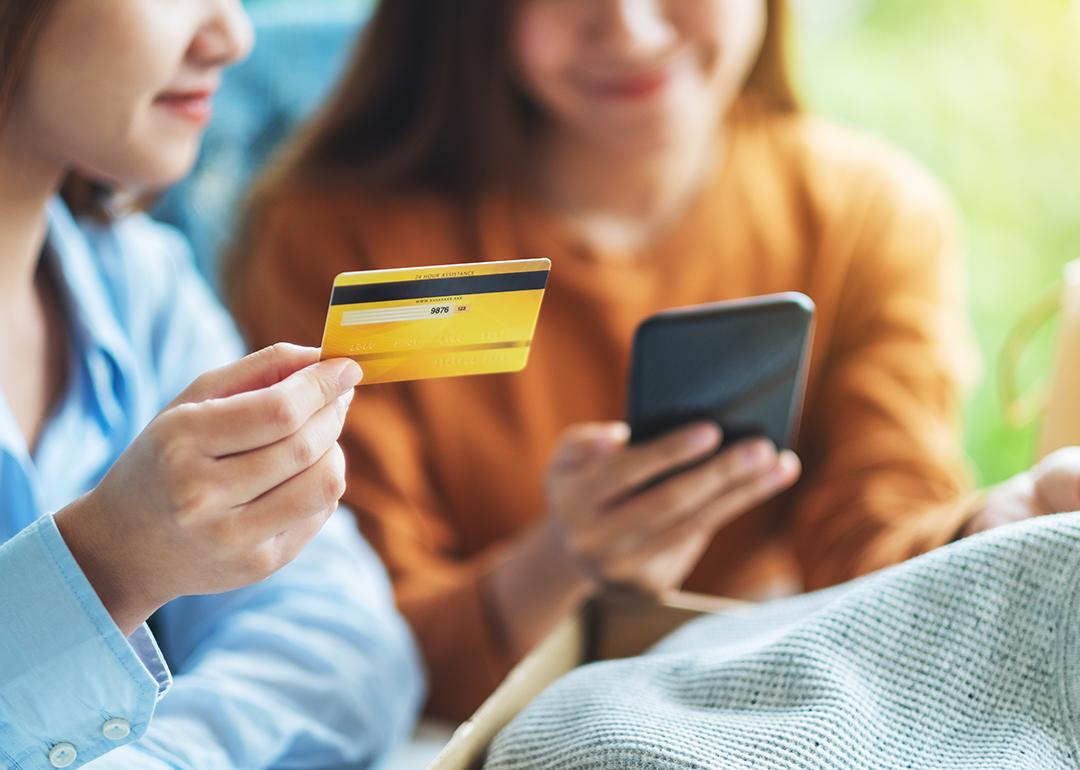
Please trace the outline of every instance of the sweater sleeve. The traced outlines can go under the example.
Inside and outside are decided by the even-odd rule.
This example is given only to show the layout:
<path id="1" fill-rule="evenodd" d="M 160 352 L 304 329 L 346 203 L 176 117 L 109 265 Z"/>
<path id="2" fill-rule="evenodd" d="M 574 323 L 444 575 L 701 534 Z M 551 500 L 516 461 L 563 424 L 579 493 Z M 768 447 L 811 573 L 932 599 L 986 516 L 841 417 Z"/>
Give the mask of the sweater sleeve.
<path id="1" fill-rule="evenodd" d="M 348 502 L 354 507 L 363 533 L 382 557 L 392 577 L 399 606 L 413 627 L 427 663 L 431 684 L 430 714 L 456 719 L 467 718 L 506 676 L 513 664 L 498 631 L 488 590 L 488 575 L 501 550 L 497 546 L 466 557 L 448 510 L 426 471 L 424 441 L 410 421 L 404 388 L 388 385 L 362 389 L 342 440 L 350 461 Z"/>
<path id="2" fill-rule="evenodd" d="M 959 423 L 965 384 L 977 375 L 978 363 L 967 327 L 956 228 L 951 203 L 935 183 L 911 164 L 897 163 L 884 174 L 865 171 L 842 215 L 824 227 L 821 250 L 848 253 L 832 345 L 825 350 L 819 389 L 809 406 L 800 449 L 805 465 L 804 480 L 794 502 L 795 543 L 808 589 L 826 586 L 909 558 L 955 539 L 977 505 L 960 439 Z"/>
<path id="3" fill-rule="evenodd" d="M 486 578 L 498 553 L 497 548 L 466 557 L 430 473 L 424 439 L 410 417 L 406 387 L 399 384 L 360 387 L 341 439 L 348 459 L 346 495 L 342 501 L 355 512 L 363 534 L 384 562 L 393 583 L 398 607 L 411 625 L 426 662 L 430 696 L 426 711 L 433 715 L 457 719 L 467 718 L 513 667 L 493 619 Z M 356 270 L 374 267 L 366 258 L 362 237 L 353 235 L 331 208 L 307 202 L 276 206 L 263 221 L 251 252 L 244 255 L 243 280 L 233 288 L 233 302 L 241 327 L 255 348 L 280 340 L 319 345 L 333 275 L 344 269 Z"/>

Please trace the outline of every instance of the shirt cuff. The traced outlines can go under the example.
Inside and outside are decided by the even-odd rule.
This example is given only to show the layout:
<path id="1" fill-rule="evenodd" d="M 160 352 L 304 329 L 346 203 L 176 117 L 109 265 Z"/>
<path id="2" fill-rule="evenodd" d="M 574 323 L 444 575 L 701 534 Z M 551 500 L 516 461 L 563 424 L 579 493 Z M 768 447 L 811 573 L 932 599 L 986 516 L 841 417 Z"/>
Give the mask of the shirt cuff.
<path id="1" fill-rule="evenodd" d="M 114 749 L 137 740 L 145 733 L 157 703 L 171 682 L 170 672 L 148 628 L 142 627 L 126 640 L 68 549 L 51 516 L 44 516 L 0 548 L 0 605 L 5 619 L 0 631 L 0 741 L 9 763 L 21 770 L 49 770 L 54 767 L 77 768 Z"/>
<path id="2" fill-rule="evenodd" d="M 153 678 L 157 685 L 157 700 L 161 699 L 169 690 L 173 683 L 171 672 L 159 647 L 155 638 L 146 623 L 142 623 L 126 640 L 146 670 Z"/>
<path id="3" fill-rule="evenodd" d="M 97 759 L 86 770 L 181 770 L 182 766 L 178 764 L 173 764 L 146 751 L 140 742 L 139 744 L 130 744 L 122 746 Z"/>

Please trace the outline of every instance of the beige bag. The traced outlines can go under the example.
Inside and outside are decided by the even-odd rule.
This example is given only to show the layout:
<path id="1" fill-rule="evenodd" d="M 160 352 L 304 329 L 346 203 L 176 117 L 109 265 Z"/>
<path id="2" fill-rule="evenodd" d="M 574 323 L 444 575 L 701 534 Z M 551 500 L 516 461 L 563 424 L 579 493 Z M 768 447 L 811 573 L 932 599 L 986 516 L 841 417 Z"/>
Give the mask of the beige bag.
<path id="1" fill-rule="evenodd" d="M 1062 318 L 1056 356 L 1038 448 L 1040 458 L 1061 447 L 1080 444 L 1080 259 L 1065 267 L 1065 284 L 1062 299 Z"/>
<path id="2" fill-rule="evenodd" d="M 1017 427 L 1029 425 L 1041 418 L 1036 460 L 1063 446 L 1080 445 L 1080 259 L 1065 266 L 1063 288 L 1042 300 L 1020 319 L 1006 342 L 999 361 L 998 378 L 1001 398 L 1008 422 Z M 1016 380 L 1020 359 L 1039 329 L 1060 314 L 1061 322 L 1048 388 L 1021 393 Z"/>

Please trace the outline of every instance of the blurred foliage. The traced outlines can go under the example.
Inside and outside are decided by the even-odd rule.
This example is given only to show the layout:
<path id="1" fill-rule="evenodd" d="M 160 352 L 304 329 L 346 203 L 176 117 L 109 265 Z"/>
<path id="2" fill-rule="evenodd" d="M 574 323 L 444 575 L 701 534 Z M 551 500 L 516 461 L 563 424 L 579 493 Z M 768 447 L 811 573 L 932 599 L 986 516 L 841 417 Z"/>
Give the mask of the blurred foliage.
<path id="1" fill-rule="evenodd" d="M 1010 427 L 997 391 L 996 369 L 1004 341 L 1019 317 L 1056 285 L 1063 264 L 1080 254 L 1080 0 L 797 0 L 796 61 L 801 92 L 810 108 L 850 124 L 867 128 L 906 148 L 943 179 L 954 195 L 966 227 L 971 315 L 985 365 L 967 412 L 966 442 L 984 483 L 993 483 L 1031 464 L 1034 426 Z M 1036 338 L 1020 370 L 1021 383 L 1036 388 L 1050 366 L 1054 330 L 1051 326 Z M 308 4 L 330 8 L 367 8 L 373 0 L 248 0 L 255 6 Z"/>
<path id="2" fill-rule="evenodd" d="M 908 149 L 947 183 L 966 222 L 970 308 L 985 367 L 967 412 L 966 442 L 984 483 L 995 482 L 1031 464 L 1034 429 L 1009 427 L 997 389 L 996 373 L 1002 345 L 1018 318 L 1056 286 L 1063 264 L 1080 256 L 1080 2 L 1076 0 L 939 0 L 930 3 L 905 0 L 804 0 L 798 6 L 797 66 L 802 94 L 813 109 L 843 121 L 870 129 Z M 1037 387 L 1048 371 L 1054 342 L 1052 325 L 1036 338 L 1020 369 L 1021 384 Z"/>

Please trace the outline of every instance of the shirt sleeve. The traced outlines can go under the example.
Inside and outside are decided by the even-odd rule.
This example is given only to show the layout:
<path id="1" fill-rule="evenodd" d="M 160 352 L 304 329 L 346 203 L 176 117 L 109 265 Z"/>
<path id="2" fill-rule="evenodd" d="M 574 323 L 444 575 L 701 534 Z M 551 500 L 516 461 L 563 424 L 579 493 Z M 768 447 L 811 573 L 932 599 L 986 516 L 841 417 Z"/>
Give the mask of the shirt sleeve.
<path id="1" fill-rule="evenodd" d="M 101 757 L 88 766 L 92 770 L 176 770 L 176 768 L 162 760 L 151 755 L 141 749 L 138 743 L 132 743 L 120 747 Z"/>
<path id="2" fill-rule="evenodd" d="M 104 767 L 119 766 L 129 756 L 134 767 L 161 762 L 174 769 L 292 766 L 333 767 L 372 762 L 410 731 L 423 693 L 423 677 L 412 638 L 395 608 L 384 570 L 360 536 L 350 516 L 342 511 L 314 538 L 295 561 L 258 585 L 220 595 L 178 598 L 161 609 L 151 620 L 176 676 L 168 697 L 162 701 L 146 734 L 119 759 L 108 758 Z M 122 299 L 132 323 L 135 345 L 155 377 L 161 408 L 204 371 L 238 359 L 244 347 L 233 325 L 194 267 L 187 245 L 176 233 L 143 217 L 134 217 L 115 235 L 126 243 L 129 292 Z M 325 296 L 315 303 L 324 310 Z"/>
<path id="3" fill-rule="evenodd" d="M 355 511 L 361 530 L 389 570 L 399 608 L 416 634 L 428 671 L 431 695 L 425 710 L 431 715 L 458 720 L 467 718 L 505 677 L 515 662 L 509 655 L 493 616 L 487 577 L 500 552 L 496 548 L 465 559 L 446 510 L 426 471 L 426 450 L 404 403 L 402 387 L 379 385 L 360 388 L 341 439 L 349 461 L 345 502 Z M 338 225 L 324 221 L 335 215 L 298 200 L 276 206 L 260 225 L 260 233 L 243 272 L 243 282 L 233 286 L 233 306 L 251 344 L 263 345 L 277 338 L 318 345 L 324 321 L 328 287 L 326 276 L 342 264 L 365 269 L 364 244 Z M 305 233 L 319 232 L 319 269 L 310 269 L 309 243 Z"/>
<path id="4" fill-rule="evenodd" d="M 153 621 L 177 674 L 172 689 L 159 706 L 152 725 L 132 752 L 164 761 L 172 768 L 311 767 L 368 766 L 408 735 L 423 697 L 423 678 L 413 640 L 394 606 L 388 581 L 380 563 L 361 538 L 349 512 L 339 511 L 293 563 L 258 585 L 220 595 L 177 599 L 162 609 Z"/>
<path id="5" fill-rule="evenodd" d="M 820 391 L 809 405 L 800 448 L 806 472 L 794 500 L 795 541 L 807 588 L 818 588 L 899 562 L 955 539 L 978 503 L 962 448 L 960 422 L 964 389 L 978 374 L 978 362 L 966 320 L 960 253 L 952 208 L 944 192 L 920 171 L 904 169 L 895 175 L 865 177 L 852 207 L 827 230 L 822 249 L 851 252 L 833 343 L 825 353 Z"/>
<path id="6" fill-rule="evenodd" d="M 0 613 L 4 619 L 0 627 L 0 758 L 17 770 L 42 770 L 56 766 L 77 767 L 141 737 L 151 720 L 159 697 L 165 693 L 172 679 L 152 636 L 144 625 L 126 640 L 71 555 L 51 516 L 44 516 L 0 547 Z"/>

